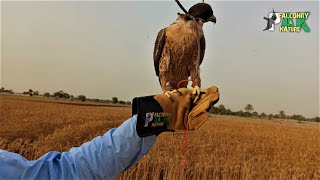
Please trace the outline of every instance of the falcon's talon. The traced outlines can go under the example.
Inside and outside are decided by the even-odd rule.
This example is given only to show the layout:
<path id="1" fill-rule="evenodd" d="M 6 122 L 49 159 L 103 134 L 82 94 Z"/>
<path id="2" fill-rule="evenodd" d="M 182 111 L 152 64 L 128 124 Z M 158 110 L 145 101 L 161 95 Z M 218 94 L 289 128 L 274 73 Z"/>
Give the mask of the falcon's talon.
<path id="1" fill-rule="evenodd" d="M 200 87 L 199 86 L 195 86 L 193 89 L 193 90 L 192 94 L 195 95 L 196 95 L 194 100 L 193 103 L 197 103 L 195 102 L 199 99 L 200 95 Z"/>
<path id="2" fill-rule="evenodd" d="M 175 90 L 168 91 L 167 90 L 164 94 L 169 98 L 172 100 L 173 100 L 171 96 L 171 94 L 175 93 L 179 93 L 179 95 L 183 95 L 182 94 L 178 89 L 173 89 Z"/>
<path id="3" fill-rule="evenodd" d="M 181 93 L 177 88 L 177 94 L 178 92 L 181 97 L 182 93 L 182 91 Z"/>
<path id="4" fill-rule="evenodd" d="M 169 93 L 169 91 L 168 91 L 164 93 L 168 98 L 172 98 L 171 97 Z"/>

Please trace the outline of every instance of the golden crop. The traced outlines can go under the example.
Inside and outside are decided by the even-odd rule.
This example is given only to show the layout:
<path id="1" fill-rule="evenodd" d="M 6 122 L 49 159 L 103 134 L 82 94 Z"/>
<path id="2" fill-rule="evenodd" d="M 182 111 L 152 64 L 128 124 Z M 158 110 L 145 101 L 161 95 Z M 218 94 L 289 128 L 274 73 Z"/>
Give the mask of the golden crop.
<path id="1" fill-rule="evenodd" d="M 188 133 L 187 162 L 179 177 L 179 171 L 184 159 L 182 146 L 184 134 L 163 133 L 157 138 L 157 142 L 149 154 L 144 157 L 138 164 L 121 174 L 117 179 L 166 179 L 170 180 L 175 179 L 320 179 L 320 128 L 319 123 L 299 123 L 295 121 L 285 120 L 281 121 L 277 120 L 273 121 L 225 116 L 213 116 L 199 130 Z M 97 103 L 83 103 L 32 97 L 22 97 L 7 95 L 0 95 L 0 148 L 21 154 L 28 159 L 35 159 L 50 151 L 68 151 L 71 147 L 79 146 L 97 136 L 102 135 L 111 128 L 116 127 L 131 116 L 131 109 L 127 107 L 111 107 Z"/>

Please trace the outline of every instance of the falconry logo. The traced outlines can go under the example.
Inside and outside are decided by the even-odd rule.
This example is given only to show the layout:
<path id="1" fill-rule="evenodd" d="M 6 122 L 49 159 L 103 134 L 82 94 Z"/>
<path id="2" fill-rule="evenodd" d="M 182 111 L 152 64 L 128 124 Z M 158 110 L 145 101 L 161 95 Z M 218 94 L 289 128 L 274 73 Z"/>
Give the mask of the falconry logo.
<path id="1" fill-rule="evenodd" d="M 310 14 L 310 12 L 275 12 L 274 10 L 268 14 L 268 17 L 264 17 L 264 18 L 267 22 L 267 26 L 266 27 L 263 31 L 275 31 L 275 29 L 279 29 L 279 32 L 299 32 L 303 31 L 306 32 L 310 32 L 310 29 L 306 22 Z"/>
<path id="2" fill-rule="evenodd" d="M 153 127 L 167 125 L 169 124 L 169 119 L 171 115 L 171 113 L 163 112 L 147 112 L 145 118 L 145 122 L 144 127 L 148 127 L 150 122 L 151 122 L 151 127 Z"/>

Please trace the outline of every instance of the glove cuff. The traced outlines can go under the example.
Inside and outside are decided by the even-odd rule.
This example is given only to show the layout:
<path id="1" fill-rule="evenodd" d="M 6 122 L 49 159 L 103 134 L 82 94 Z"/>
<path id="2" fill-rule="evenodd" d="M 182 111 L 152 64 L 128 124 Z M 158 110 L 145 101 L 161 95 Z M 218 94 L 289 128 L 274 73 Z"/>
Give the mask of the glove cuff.
<path id="1" fill-rule="evenodd" d="M 137 123 L 136 127 L 137 133 L 139 137 L 144 137 L 152 135 L 158 135 L 162 132 L 167 131 L 171 131 L 173 130 L 168 130 L 167 127 L 169 123 L 169 118 L 171 114 L 167 112 L 164 112 L 160 104 L 153 98 L 155 96 L 147 96 L 143 97 L 137 97 L 133 99 L 132 104 L 132 115 L 138 114 L 137 115 Z"/>

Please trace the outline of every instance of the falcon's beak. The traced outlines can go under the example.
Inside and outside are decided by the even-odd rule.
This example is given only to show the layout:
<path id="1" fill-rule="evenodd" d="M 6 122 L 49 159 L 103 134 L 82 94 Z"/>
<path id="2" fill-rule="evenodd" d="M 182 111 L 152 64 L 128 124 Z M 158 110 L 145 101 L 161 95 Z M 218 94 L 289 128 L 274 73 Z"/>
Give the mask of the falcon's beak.
<path id="1" fill-rule="evenodd" d="M 213 15 L 211 16 L 206 20 L 208 21 L 212 21 L 210 22 L 216 23 L 216 17 Z"/>

